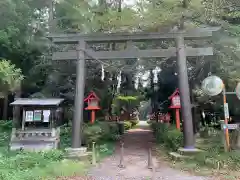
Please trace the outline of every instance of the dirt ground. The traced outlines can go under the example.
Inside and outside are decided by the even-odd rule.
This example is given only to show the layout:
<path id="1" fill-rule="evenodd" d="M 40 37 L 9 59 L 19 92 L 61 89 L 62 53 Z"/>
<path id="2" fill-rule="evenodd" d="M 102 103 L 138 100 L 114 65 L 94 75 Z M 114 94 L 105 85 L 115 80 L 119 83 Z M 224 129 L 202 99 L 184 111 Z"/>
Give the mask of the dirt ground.
<path id="1" fill-rule="evenodd" d="M 210 178 L 195 176 L 173 169 L 168 167 L 166 163 L 161 163 L 158 159 L 153 153 L 152 157 L 153 165 L 153 169 L 148 169 L 148 156 L 149 148 L 154 149 L 155 144 L 153 135 L 146 122 L 141 122 L 136 129 L 129 130 L 123 137 L 122 141 L 124 142 L 124 160 L 123 162 L 124 168 L 119 168 L 118 166 L 120 162 L 120 144 L 121 143 L 117 144 L 116 151 L 113 155 L 105 159 L 99 164 L 91 169 L 88 174 L 92 179 L 97 180 L 145 180 L 149 179 L 164 180 L 210 180 Z"/>

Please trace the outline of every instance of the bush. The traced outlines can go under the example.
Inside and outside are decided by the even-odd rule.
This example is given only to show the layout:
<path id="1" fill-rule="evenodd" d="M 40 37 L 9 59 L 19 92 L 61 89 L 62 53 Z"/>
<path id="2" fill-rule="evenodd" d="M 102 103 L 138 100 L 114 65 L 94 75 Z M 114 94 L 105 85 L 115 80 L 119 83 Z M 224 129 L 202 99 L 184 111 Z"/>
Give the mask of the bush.
<path id="1" fill-rule="evenodd" d="M 127 130 L 131 129 L 132 127 L 132 123 L 129 121 L 124 121 L 124 129 Z"/>
<path id="2" fill-rule="evenodd" d="M 130 121 L 131 123 L 131 127 L 132 127 L 136 126 L 139 122 L 139 120 L 132 120 Z"/>
<path id="3" fill-rule="evenodd" d="M 119 139 L 119 132 L 117 124 L 112 122 L 98 122 L 98 123 L 86 125 L 83 132 L 85 138 L 86 144 L 90 145 L 93 142 L 97 142 L 95 143 L 102 141 L 114 141 L 118 139 Z"/>
<path id="4" fill-rule="evenodd" d="M 157 122 L 153 123 L 152 122 L 151 126 L 153 130 L 153 132 L 157 142 L 159 143 L 163 143 L 169 150 L 171 150 L 175 151 L 183 145 L 183 134 L 173 126 L 168 126 L 167 124 L 161 123 L 155 123 Z"/>
<path id="5" fill-rule="evenodd" d="M 36 152 L 13 152 L 6 154 L 2 154 L 1 157 L 0 167 L 1 165 L 0 179 L 9 180 L 22 180 L 20 179 L 28 180 L 33 179 L 40 180 L 44 174 L 49 175 L 50 175 L 50 171 L 48 169 L 49 165 L 54 162 L 59 163 L 63 158 L 63 151 L 53 150 L 51 151 L 34 153 Z M 33 173 L 34 169 L 38 169 L 38 172 Z"/>
<path id="6" fill-rule="evenodd" d="M 0 130 L 3 131 L 7 131 L 12 129 L 12 121 L 7 120 L 9 121 L 5 120 L 0 120 Z"/>
<path id="7" fill-rule="evenodd" d="M 118 140 L 120 136 L 119 133 L 119 129 L 116 122 L 96 122 L 93 124 L 83 124 L 82 144 L 83 143 L 85 145 L 90 145 L 91 147 L 92 142 L 96 142 L 97 143 L 101 141 L 114 141 Z M 65 148 L 70 146 L 71 144 L 71 136 L 72 128 L 71 126 L 69 127 L 65 125 L 61 127 L 61 139 L 60 144 L 61 148 Z"/>
<path id="8" fill-rule="evenodd" d="M 102 136 L 101 136 L 100 140 L 105 141 L 114 141 L 119 139 L 119 129 L 117 123 L 113 122 L 103 122 L 99 123 L 99 124 L 103 132 Z"/>
<path id="9" fill-rule="evenodd" d="M 103 133 L 102 128 L 98 125 L 90 125 L 86 127 L 85 126 L 83 133 L 85 138 L 86 144 L 91 144 L 93 142 L 98 142 L 103 135 Z"/>
<path id="10" fill-rule="evenodd" d="M 152 124 L 152 121 L 151 120 L 147 120 L 148 125 L 149 124 Z"/>
<path id="11" fill-rule="evenodd" d="M 164 140 L 167 147 L 168 148 L 174 151 L 177 151 L 183 144 L 183 136 L 182 132 L 174 128 L 170 128 L 168 132 L 167 131 L 167 136 L 165 138 L 165 140 Z"/>

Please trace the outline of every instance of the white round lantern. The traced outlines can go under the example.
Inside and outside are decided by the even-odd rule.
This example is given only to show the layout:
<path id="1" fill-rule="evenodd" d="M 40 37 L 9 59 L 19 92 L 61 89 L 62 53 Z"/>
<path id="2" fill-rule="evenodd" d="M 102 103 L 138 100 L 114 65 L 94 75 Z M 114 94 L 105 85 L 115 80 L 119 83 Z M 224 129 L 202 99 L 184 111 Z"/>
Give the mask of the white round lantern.
<path id="1" fill-rule="evenodd" d="M 205 78 L 202 83 L 202 89 L 206 94 L 211 96 L 215 96 L 221 93 L 223 89 L 224 85 L 222 80 L 217 76 L 210 76 L 206 78 Z"/>
<path id="2" fill-rule="evenodd" d="M 240 99 L 240 83 L 238 83 L 235 90 L 237 98 Z"/>

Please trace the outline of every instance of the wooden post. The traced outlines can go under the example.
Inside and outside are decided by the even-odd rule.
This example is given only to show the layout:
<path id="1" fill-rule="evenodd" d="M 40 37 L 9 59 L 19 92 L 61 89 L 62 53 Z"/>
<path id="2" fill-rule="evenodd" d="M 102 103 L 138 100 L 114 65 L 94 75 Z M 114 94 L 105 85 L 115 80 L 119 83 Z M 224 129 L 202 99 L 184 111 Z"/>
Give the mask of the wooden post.
<path id="1" fill-rule="evenodd" d="M 22 130 L 25 130 L 25 121 L 26 113 L 25 109 L 23 109 L 22 122 Z"/>
<path id="2" fill-rule="evenodd" d="M 228 128 L 226 127 L 226 129 L 224 130 L 226 145 L 226 149 L 227 147 L 226 151 L 229 151 L 230 149 L 229 134 Z M 224 85 L 223 90 L 223 101 L 224 107 L 226 103 L 227 104 L 226 98 L 226 94 L 225 91 L 226 93 L 225 86 L 224 84 L 223 87 Z M 224 123 L 226 125 L 227 127 L 228 122 L 228 117 L 225 116 Z"/>
<path id="3" fill-rule="evenodd" d="M 96 155 L 95 142 L 93 142 L 92 145 L 92 164 L 95 165 L 96 165 Z"/>
<path id="4" fill-rule="evenodd" d="M 120 162 L 118 166 L 120 168 L 125 168 L 124 163 L 124 144 L 122 141 L 120 145 L 121 145 L 121 147 L 120 152 L 121 150 L 120 155 Z"/>
<path id="5" fill-rule="evenodd" d="M 153 169 L 152 155 L 152 151 L 151 147 L 149 147 L 148 154 L 148 169 Z"/>
<path id="6" fill-rule="evenodd" d="M 176 127 L 179 131 L 180 129 L 180 110 L 179 109 L 175 109 L 175 113 L 176 117 L 175 116 L 176 120 Z"/>
<path id="7" fill-rule="evenodd" d="M 222 131 L 221 135 L 222 141 L 224 145 L 224 151 L 227 152 L 228 152 L 227 143 L 226 145 L 225 131 L 223 128 L 222 130 L 221 133 Z M 220 121 L 221 125 L 221 129 L 225 123 L 224 124 L 224 120 L 222 120 Z"/>
<path id="8" fill-rule="evenodd" d="M 95 120 L 95 110 L 92 110 L 91 113 L 91 123 L 93 124 Z"/>

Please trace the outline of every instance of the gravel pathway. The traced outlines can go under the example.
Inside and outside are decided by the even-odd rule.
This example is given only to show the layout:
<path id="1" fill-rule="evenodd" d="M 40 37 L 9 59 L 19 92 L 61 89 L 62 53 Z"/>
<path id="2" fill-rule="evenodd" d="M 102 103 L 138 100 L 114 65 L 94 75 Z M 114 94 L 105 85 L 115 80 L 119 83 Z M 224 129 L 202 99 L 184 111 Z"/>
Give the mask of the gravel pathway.
<path id="1" fill-rule="evenodd" d="M 141 122 L 137 129 L 133 129 L 128 131 L 123 137 L 124 145 L 124 164 L 125 168 L 120 168 L 118 167 L 120 160 L 120 146 L 118 143 L 115 154 L 105 159 L 99 164 L 95 167 L 90 170 L 89 175 L 92 179 L 99 180 L 148 180 L 152 179 L 161 180 L 211 180 L 205 177 L 193 176 L 183 172 L 173 169 L 169 167 L 164 163 L 158 162 L 157 158 L 153 154 L 153 160 L 154 170 L 148 169 L 148 150 L 150 146 L 154 147 L 154 139 L 152 133 L 146 123 Z"/>

